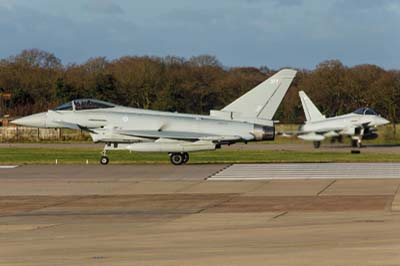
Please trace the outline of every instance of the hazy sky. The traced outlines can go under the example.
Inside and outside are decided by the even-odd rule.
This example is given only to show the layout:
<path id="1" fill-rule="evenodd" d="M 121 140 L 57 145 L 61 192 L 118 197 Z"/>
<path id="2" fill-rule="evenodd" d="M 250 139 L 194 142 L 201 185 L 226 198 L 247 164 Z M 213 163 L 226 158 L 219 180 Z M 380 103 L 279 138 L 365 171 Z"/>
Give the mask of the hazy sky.
<path id="1" fill-rule="evenodd" d="M 111 59 L 124 55 L 174 55 L 186 57 L 202 54 L 215 55 L 225 66 L 258 66 L 265 65 L 272 68 L 288 66 L 310 69 L 323 60 L 338 59 L 348 65 L 367 63 L 376 64 L 386 68 L 400 68 L 400 0 L 193 0 L 79 0 L 0 0 L 0 59 L 18 53 L 23 49 L 38 48 L 52 52 L 62 59 L 63 63 L 82 62 L 91 57 L 104 56 Z"/>

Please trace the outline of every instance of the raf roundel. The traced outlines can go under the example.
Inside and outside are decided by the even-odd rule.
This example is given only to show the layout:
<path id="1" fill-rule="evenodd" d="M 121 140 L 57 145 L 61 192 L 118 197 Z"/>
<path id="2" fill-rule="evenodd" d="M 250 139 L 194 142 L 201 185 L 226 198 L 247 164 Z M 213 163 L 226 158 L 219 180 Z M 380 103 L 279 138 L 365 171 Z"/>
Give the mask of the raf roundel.
<path id="1" fill-rule="evenodd" d="M 129 118 L 127 116 L 123 116 L 122 118 L 123 122 L 128 122 Z"/>

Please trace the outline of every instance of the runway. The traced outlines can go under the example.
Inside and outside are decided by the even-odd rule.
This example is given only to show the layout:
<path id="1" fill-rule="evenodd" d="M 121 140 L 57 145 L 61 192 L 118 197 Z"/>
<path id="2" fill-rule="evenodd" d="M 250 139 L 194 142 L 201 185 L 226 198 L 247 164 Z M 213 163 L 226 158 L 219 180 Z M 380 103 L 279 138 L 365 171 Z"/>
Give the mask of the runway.
<path id="1" fill-rule="evenodd" d="M 263 180 L 286 179 L 355 179 L 388 178 L 400 178 L 400 163 L 282 163 L 278 164 L 233 164 L 210 176 L 208 180 Z"/>
<path id="2" fill-rule="evenodd" d="M 60 165 L 22 166 L 12 169 L 0 169 L 0 265 L 10 266 L 17 265 L 111 265 L 115 266 L 136 265 L 152 266 L 157 265 L 223 265 L 282 265 L 400 265 L 400 231 L 400 178 L 372 178 L 364 179 L 344 178 L 323 178 L 217 181 L 205 180 L 210 176 L 228 167 L 224 164 L 214 165 L 175 166 L 169 165 Z"/>

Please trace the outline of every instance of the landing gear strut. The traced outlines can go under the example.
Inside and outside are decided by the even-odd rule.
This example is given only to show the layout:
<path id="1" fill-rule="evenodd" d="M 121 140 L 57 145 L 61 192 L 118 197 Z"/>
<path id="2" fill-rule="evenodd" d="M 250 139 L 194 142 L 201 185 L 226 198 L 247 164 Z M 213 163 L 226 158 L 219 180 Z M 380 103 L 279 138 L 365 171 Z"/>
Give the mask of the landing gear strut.
<path id="1" fill-rule="evenodd" d="M 361 148 L 362 144 L 360 139 L 352 139 L 352 147 L 355 148 Z"/>
<path id="2" fill-rule="evenodd" d="M 100 164 L 103 165 L 107 165 L 109 163 L 109 159 L 106 152 L 106 146 L 102 152 L 102 155 L 100 159 Z"/>
<path id="3" fill-rule="evenodd" d="M 177 165 L 186 164 L 188 162 L 189 158 L 189 154 L 185 152 L 183 153 L 170 153 L 170 160 L 172 164 Z"/>
<path id="4" fill-rule="evenodd" d="M 316 149 L 320 148 L 321 144 L 321 141 L 314 141 L 313 144 L 314 148 Z"/>

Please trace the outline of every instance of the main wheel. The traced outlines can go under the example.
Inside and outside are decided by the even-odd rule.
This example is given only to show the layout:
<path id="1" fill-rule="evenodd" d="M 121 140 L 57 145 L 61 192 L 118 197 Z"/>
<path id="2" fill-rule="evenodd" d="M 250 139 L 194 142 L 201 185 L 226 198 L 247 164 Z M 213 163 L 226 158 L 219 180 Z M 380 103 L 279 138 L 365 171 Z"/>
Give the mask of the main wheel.
<path id="1" fill-rule="evenodd" d="M 362 144 L 361 145 L 361 141 L 356 139 L 357 140 L 352 140 L 352 147 L 357 148 L 361 148 Z"/>
<path id="2" fill-rule="evenodd" d="M 183 163 L 186 164 L 189 160 L 189 154 L 185 152 L 184 154 L 183 152 L 184 159 Z"/>
<path id="3" fill-rule="evenodd" d="M 106 156 L 102 156 L 100 160 L 100 164 L 103 165 L 107 165 L 109 162 L 109 158 Z"/>
<path id="4" fill-rule="evenodd" d="M 172 164 L 176 165 L 180 165 L 184 163 L 184 158 L 185 158 L 183 154 L 179 153 L 174 153 L 170 155 L 170 160 Z"/>
<path id="5" fill-rule="evenodd" d="M 320 148 L 321 142 L 319 141 L 314 141 L 313 144 L 314 148 L 316 149 Z"/>

